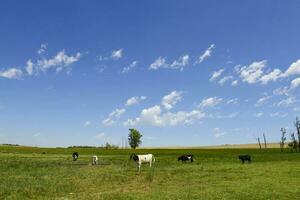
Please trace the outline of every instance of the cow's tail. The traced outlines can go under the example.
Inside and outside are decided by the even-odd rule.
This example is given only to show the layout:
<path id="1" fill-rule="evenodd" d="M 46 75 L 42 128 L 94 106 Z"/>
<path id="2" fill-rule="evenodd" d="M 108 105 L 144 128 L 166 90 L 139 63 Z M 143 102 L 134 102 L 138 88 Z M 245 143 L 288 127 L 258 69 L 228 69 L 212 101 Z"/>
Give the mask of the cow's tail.
<path id="1" fill-rule="evenodd" d="M 155 158 L 153 154 L 152 158 L 152 162 L 155 163 Z"/>

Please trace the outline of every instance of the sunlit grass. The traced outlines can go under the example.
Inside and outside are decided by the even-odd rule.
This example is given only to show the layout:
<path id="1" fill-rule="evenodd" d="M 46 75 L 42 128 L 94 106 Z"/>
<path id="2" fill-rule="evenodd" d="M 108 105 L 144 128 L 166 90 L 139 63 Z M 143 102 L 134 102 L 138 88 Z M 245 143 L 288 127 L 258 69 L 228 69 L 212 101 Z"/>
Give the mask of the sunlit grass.
<path id="1" fill-rule="evenodd" d="M 261 151 L 254 149 L 148 149 L 136 150 L 142 153 L 153 153 L 157 159 L 152 169 L 147 165 L 143 165 L 140 175 L 136 170 L 136 164 L 129 160 L 129 156 L 132 150 L 110 150 L 88 149 L 76 149 L 80 154 L 78 162 L 72 161 L 71 154 L 75 149 L 44 149 L 24 147 L 0 147 L 0 199 L 265 199 L 300 199 L 300 189 L 299 185 L 300 175 L 300 154 L 286 152 L 281 154 L 278 149 L 271 149 Z M 185 163 L 177 162 L 176 156 L 185 153 L 191 153 L 195 155 L 195 163 Z M 245 153 L 252 155 L 254 163 L 242 165 L 236 156 Z M 96 166 L 89 165 L 90 158 L 93 154 L 97 154 L 100 160 L 100 164 Z"/>

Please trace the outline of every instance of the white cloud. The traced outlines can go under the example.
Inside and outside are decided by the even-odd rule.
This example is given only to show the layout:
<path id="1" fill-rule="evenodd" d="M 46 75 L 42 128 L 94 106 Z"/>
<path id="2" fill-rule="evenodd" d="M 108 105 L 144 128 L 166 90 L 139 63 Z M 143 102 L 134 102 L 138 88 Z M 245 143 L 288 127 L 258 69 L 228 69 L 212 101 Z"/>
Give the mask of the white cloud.
<path id="1" fill-rule="evenodd" d="M 200 55 L 196 63 L 201 63 L 206 59 L 211 56 L 212 52 L 212 51 L 215 46 L 214 44 L 211 44 L 205 51 L 202 55 Z"/>
<path id="2" fill-rule="evenodd" d="M 293 75 L 300 74 L 300 59 L 290 65 L 290 67 L 285 71 L 284 76 L 287 76 L 285 77 Z"/>
<path id="3" fill-rule="evenodd" d="M 149 69 L 156 70 L 160 68 L 165 68 L 169 65 L 166 63 L 166 59 L 161 57 L 160 57 L 154 61 L 149 67 Z"/>
<path id="4" fill-rule="evenodd" d="M 293 89 L 294 89 L 300 86 L 300 77 L 299 77 L 297 78 L 296 78 L 291 81 L 291 85 L 290 88 Z"/>
<path id="5" fill-rule="evenodd" d="M 272 112 L 274 113 L 270 113 L 270 117 L 279 117 L 283 118 L 289 115 L 286 113 L 281 114 L 280 112 Z"/>
<path id="6" fill-rule="evenodd" d="M 283 106 L 287 107 L 292 105 L 296 102 L 296 98 L 291 96 L 289 97 L 287 97 L 287 98 L 280 101 L 277 105 L 279 106 Z"/>
<path id="7" fill-rule="evenodd" d="M 281 77 L 282 77 L 282 74 L 281 70 L 277 69 L 274 69 L 273 71 L 268 74 L 262 76 L 260 79 L 262 83 L 262 84 L 266 84 L 270 81 L 275 81 Z"/>
<path id="8" fill-rule="evenodd" d="M 265 96 L 260 98 L 259 98 L 256 103 L 255 106 L 257 107 L 261 106 L 267 102 L 271 97 L 272 96 Z"/>
<path id="9" fill-rule="evenodd" d="M 66 50 L 63 50 L 59 52 L 58 51 L 57 55 L 50 59 L 44 59 L 46 58 L 37 61 L 36 65 L 39 70 L 44 71 L 45 71 L 51 68 L 55 69 L 57 72 L 61 71 L 73 63 L 77 62 L 81 56 L 81 53 L 76 53 L 76 55 L 74 55 L 68 56 L 65 51 Z"/>
<path id="10" fill-rule="evenodd" d="M 36 52 L 40 55 L 43 54 L 47 49 L 47 45 L 45 44 L 41 44 L 40 49 Z"/>
<path id="11" fill-rule="evenodd" d="M 213 131 L 214 136 L 217 138 L 224 136 L 226 133 L 226 132 L 220 130 L 220 128 L 214 128 Z"/>
<path id="12" fill-rule="evenodd" d="M 138 62 L 137 61 L 133 61 L 129 66 L 123 68 L 122 73 L 127 73 L 133 69 L 134 68 L 135 68 Z"/>
<path id="13" fill-rule="evenodd" d="M 84 124 L 85 128 L 86 127 L 91 125 L 91 121 L 86 121 Z"/>
<path id="14" fill-rule="evenodd" d="M 111 58 L 115 60 L 120 60 L 118 59 L 122 58 L 123 53 L 123 49 L 117 49 L 119 50 L 114 50 L 111 55 Z"/>
<path id="15" fill-rule="evenodd" d="M 219 84 L 222 86 L 228 81 L 234 78 L 232 77 L 234 76 L 227 76 L 223 77 L 223 78 L 219 80 Z"/>
<path id="16" fill-rule="evenodd" d="M 237 104 L 238 102 L 238 98 L 232 98 L 234 99 L 230 99 L 225 103 L 228 104 Z"/>
<path id="17" fill-rule="evenodd" d="M 167 95 L 162 98 L 162 104 L 165 108 L 169 110 L 170 109 L 172 109 L 175 104 L 180 101 L 181 101 L 182 97 L 182 93 L 184 92 L 180 91 L 172 91 L 171 93 Z"/>
<path id="18" fill-rule="evenodd" d="M 170 66 L 170 68 L 174 69 L 178 69 L 183 70 L 183 67 L 187 65 L 189 62 L 189 55 L 187 54 L 182 56 L 177 60 L 173 61 L 173 62 Z"/>
<path id="19" fill-rule="evenodd" d="M 246 83 L 252 84 L 258 82 L 263 74 L 263 70 L 266 66 L 267 62 L 266 60 L 262 60 L 264 61 L 260 61 L 254 62 L 248 66 L 244 66 L 241 68 L 237 69 L 238 72 L 243 81 L 244 82 L 248 82 Z"/>
<path id="20" fill-rule="evenodd" d="M 263 112 L 259 112 L 254 115 L 254 116 L 258 118 L 262 117 L 263 116 Z"/>
<path id="21" fill-rule="evenodd" d="M 0 77 L 3 77 L 9 79 L 21 79 L 23 74 L 23 73 L 20 69 L 14 68 L 10 68 L 4 71 L 0 71 Z"/>
<path id="22" fill-rule="evenodd" d="M 117 121 L 116 120 L 120 118 L 122 114 L 124 114 L 126 110 L 123 108 L 121 109 L 116 109 L 110 113 L 108 117 L 106 119 L 102 120 L 102 124 L 106 126 L 114 125 L 113 124 Z"/>
<path id="23" fill-rule="evenodd" d="M 28 60 L 26 65 L 25 69 L 28 74 L 28 75 L 32 75 L 33 73 L 33 66 L 34 68 L 32 61 L 30 60 Z"/>
<path id="24" fill-rule="evenodd" d="M 218 70 L 219 71 L 214 71 L 212 75 L 211 74 L 211 78 L 208 80 L 212 81 L 216 79 L 221 76 L 224 71 L 223 67 L 222 69 Z"/>
<path id="25" fill-rule="evenodd" d="M 200 119 L 206 116 L 205 115 L 205 114 L 198 110 L 194 110 L 190 112 L 180 111 L 175 113 L 169 112 L 162 114 L 162 111 L 159 105 L 154 106 L 147 109 L 143 109 L 139 117 L 132 119 L 127 120 L 124 124 L 128 126 L 134 126 L 143 124 L 147 125 L 158 126 L 169 126 L 167 125 L 173 126 L 181 124 L 191 124 Z"/>
<path id="26" fill-rule="evenodd" d="M 289 88 L 287 87 L 280 87 L 278 88 L 273 90 L 273 94 L 276 95 L 284 95 L 288 96 L 289 94 Z"/>
<path id="27" fill-rule="evenodd" d="M 222 102 L 223 99 L 222 98 L 214 97 L 209 97 L 211 98 L 206 98 L 202 100 L 200 104 L 199 103 L 198 107 L 203 109 L 204 108 L 209 107 L 213 107 L 217 105 Z"/>
<path id="28" fill-rule="evenodd" d="M 147 98 L 146 96 L 139 96 L 141 97 L 137 96 L 136 96 L 129 98 L 126 102 L 125 106 L 130 106 L 135 105 L 139 103 Z"/>
<path id="29" fill-rule="evenodd" d="M 233 80 L 235 81 L 232 81 L 231 85 L 234 86 L 238 85 L 238 80 Z"/>

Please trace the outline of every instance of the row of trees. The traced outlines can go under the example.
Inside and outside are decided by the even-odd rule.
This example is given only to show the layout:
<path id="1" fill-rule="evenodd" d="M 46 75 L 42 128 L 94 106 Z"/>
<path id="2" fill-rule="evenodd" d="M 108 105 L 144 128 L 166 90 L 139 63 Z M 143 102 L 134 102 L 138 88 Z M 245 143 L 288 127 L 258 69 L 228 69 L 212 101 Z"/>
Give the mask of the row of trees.
<path id="1" fill-rule="evenodd" d="M 294 123 L 294 125 L 296 129 L 296 135 L 294 132 L 290 134 L 290 142 L 288 142 L 288 147 L 292 150 L 290 151 L 300 152 L 300 121 L 298 117 L 296 117 L 296 119 Z M 284 146 L 287 139 L 287 135 L 286 137 L 287 132 L 285 128 L 281 128 L 281 137 L 280 146 L 281 152 L 283 152 Z M 298 141 L 297 142 L 296 136 L 298 137 Z"/>

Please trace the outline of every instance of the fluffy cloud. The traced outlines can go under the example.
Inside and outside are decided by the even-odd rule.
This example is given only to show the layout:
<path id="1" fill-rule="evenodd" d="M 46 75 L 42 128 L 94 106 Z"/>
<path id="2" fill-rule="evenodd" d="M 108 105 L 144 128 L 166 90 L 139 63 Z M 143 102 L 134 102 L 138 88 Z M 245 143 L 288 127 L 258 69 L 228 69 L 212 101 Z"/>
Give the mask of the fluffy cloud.
<path id="1" fill-rule="evenodd" d="M 161 57 L 160 57 L 154 61 L 149 67 L 149 69 L 156 70 L 160 68 L 165 68 L 169 65 L 166 63 L 166 59 Z"/>
<path id="2" fill-rule="evenodd" d="M 147 109 L 143 109 L 139 117 L 132 119 L 127 120 L 124 124 L 130 126 L 134 126 L 143 124 L 147 125 L 158 126 L 165 126 L 169 125 L 173 126 L 181 124 L 189 124 L 193 123 L 197 120 L 202 119 L 205 115 L 205 114 L 198 110 L 194 110 L 190 112 L 181 111 L 174 113 L 170 112 L 164 113 L 162 115 L 162 111 L 159 105 L 154 106 Z"/>
<path id="3" fill-rule="evenodd" d="M 162 57 L 157 58 L 151 65 L 150 63 L 149 69 L 152 70 L 156 70 L 160 68 L 175 69 L 180 69 L 182 71 L 185 66 L 188 65 L 189 61 L 189 55 L 187 54 L 180 57 L 176 60 L 169 64 L 166 62 L 166 58 Z"/>
<path id="4" fill-rule="evenodd" d="M 214 44 L 211 44 L 205 51 L 202 55 L 200 55 L 196 63 L 201 63 L 206 59 L 211 56 L 213 49 L 215 46 Z"/>
<path id="5" fill-rule="evenodd" d="M 291 81 L 291 85 L 290 88 L 293 89 L 294 89 L 300 86 L 300 77 L 299 77 L 297 78 L 296 78 Z"/>
<path id="6" fill-rule="evenodd" d="M 136 97 L 132 97 L 127 100 L 125 106 L 130 106 L 135 105 L 139 103 L 147 98 L 146 96 L 142 96 L 138 97 L 140 96 L 134 96 Z"/>
<path id="7" fill-rule="evenodd" d="M 218 70 L 219 71 L 214 71 L 209 80 L 211 81 L 215 80 L 219 77 L 221 76 L 224 71 L 223 67 L 222 69 Z"/>
<path id="8" fill-rule="evenodd" d="M 33 75 L 33 71 L 34 65 L 32 61 L 30 60 L 28 60 L 26 65 L 25 69 L 28 74 L 29 75 Z"/>
<path id="9" fill-rule="evenodd" d="M 237 67 L 237 70 L 239 74 L 243 81 L 244 82 L 248 82 L 246 83 L 252 84 L 258 82 L 263 74 L 263 69 L 266 67 L 267 61 L 265 60 L 262 61 L 254 62 L 248 66 L 244 66 L 239 69 Z"/>
<path id="10" fill-rule="evenodd" d="M 183 56 L 182 56 L 177 60 L 173 61 L 173 62 L 170 66 L 170 68 L 174 69 L 178 69 L 183 70 L 183 67 L 187 65 L 189 62 L 189 55 L 187 54 Z"/>
<path id="11" fill-rule="evenodd" d="M 15 68 L 11 68 L 3 71 L 0 71 L 0 77 L 6 78 L 9 79 L 21 79 L 23 74 L 22 70 Z"/>
<path id="12" fill-rule="evenodd" d="M 134 68 L 135 68 L 138 62 L 137 61 L 133 61 L 129 66 L 123 68 L 122 73 L 127 73 L 133 69 Z"/>
<path id="13" fill-rule="evenodd" d="M 296 102 L 296 98 L 291 96 L 287 97 L 287 98 L 280 101 L 280 103 L 279 101 L 277 105 L 280 106 L 282 106 L 287 107 L 292 105 Z"/>
<path id="14" fill-rule="evenodd" d="M 122 108 L 123 109 L 117 109 L 111 112 L 107 118 L 103 120 L 102 119 L 102 124 L 106 126 L 108 126 L 113 124 L 117 121 L 116 120 L 120 118 L 122 114 L 124 114 L 126 110 Z"/>
<path id="15" fill-rule="evenodd" d="M 36 52 L 40 55 L 43 54 L 47 49 L 47 45 L 45 44 L 41 44 L 40 49 Z"/>
<path id="16" fill-rule="evenodd" d="M 198 106 L 198 107 L 203 109 L 207 107 L 213 107 L 217 105 L 222 102 L 223 99 L 222 98 L 214 97 L 209 97 L 211 98 L 206 98 L 201 101 L 201 102 Z"/>
<path id="17" fill-rule="evenodd" d="M 47 70 L 52 68 L 56 70 L 57 72 L 61 71 L 73 63 L 77 62 L 81 56 L 81 55 L 79 52 L 74 55 L 68 56 L 65 51 L 66 50 L 63 50 L 59 52 L 58 51 L 57 55 L 52 58 L 48 59 L 42 59 L 37 61 L 36 66 L 37 66 L 39 70 L 43 71 L 47 71 Z"/>
<path id="18" fill-rule="evenodd" d="M 289 76 L 293 75 L 300 74 L 300 59 L 290 65 L 290 67 L 285 71 L 284 76 Z"/>
<path id="19" fill-rule="evenodd" d="M 219 80 L 219 84 L 222 86 L 228 81 L 234 78 L 233 76 L 227 76 L 223 77 L 223 78 Z"/>
<path id="20" fill-rule="evenodd" d="M 114 50 L 111 55 L 111 58 L 115 60 L 120 60 L 118 59 L 122 58 L 123 53 L 123 49 L 117 49 L 119 50 Z"/>
<path id="21" fill-rule="evenodd" d="M 172 91 L 171 93 L 167 95 L 162 98 L 162 105 L 167 109 L 172 109 L 175 104 L 180 101 L 181 101 L 182 97 L 182 93 L 184 92 L 180 91 Z"/>
<path id="22" fill-rule="evenodd" d="M 232 81 L 231 85 L 234 86 L 238 85 L 238 80 L 233 80 L 235 81 Z"/>
<path id="23" fill-rule="evenodd" d="M 230 99 L 225 103 L 228 104 L 237 104 L 238 103 L 238 99 L 236 98 L 232 98 L 234 99 Z"/>
<path id="24" fill-rule="evenodd" d="M 268 74 L 262 76 L 260 80 L 263 83 L 261 84 L 266 84 L 270 81 L 275 81 L 281 77 L 282 77 L 282 74 L 281 70 L 277 69 L 274 69 L 273 71 Z"/>
<path id="25" fill-rule="evenodd" d="M 287 87 L 280 87 L 278 88 L 273 90 L 273 94 L 276 95 L 284 95 L 288 96 L 289 94 L 289 88 Z"/>

